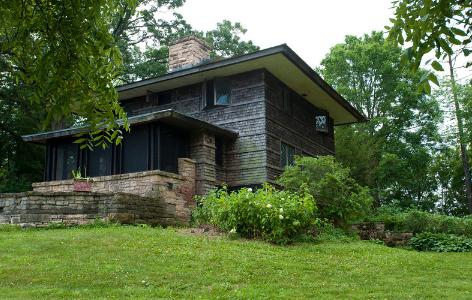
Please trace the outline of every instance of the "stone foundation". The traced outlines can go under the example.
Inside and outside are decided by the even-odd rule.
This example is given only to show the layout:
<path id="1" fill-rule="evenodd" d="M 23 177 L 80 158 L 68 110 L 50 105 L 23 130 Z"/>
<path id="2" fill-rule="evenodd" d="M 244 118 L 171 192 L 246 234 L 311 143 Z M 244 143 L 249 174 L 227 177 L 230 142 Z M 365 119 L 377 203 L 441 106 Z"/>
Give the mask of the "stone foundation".
<path id="1" fill-rule="evenodd" d="M 186 223 L 190 220 L 190 212 L 194 205 L 193 197 L 195 194 L 195 161 L 185 158 L 180 158 L 178 162 L 178 174 L 171 173 L 158 170 L 140 172 L 107 176 L 95 177 L 91 179 L 91 193 L 124 193 L 137 195 L 142 197 L 158 199 L 169 205 L 174 207 L 174 216 L 177 222 Z M 54 181 L 33 183 L 33 192 L 51 193 L 64 192 L 74 192 L 74 180 L 62 180 L 60 181 Z"/>
<path id="2" fill-rule="evenodd" d="M 169 225 L 179 223 L 176 217 L 176 206 L 159 199 L 121 193 L 107 194 L 80 192 L 59 192 L 53 193 L 25 192 L 27 193 L 0 194 L 0 224 L 17 224 L 26 227 L 42 227 L 52 223 L 77 224 L 83 224 L 92 222 L 96 219 L 110 220 L 125 224 L 132 224 Z"/>

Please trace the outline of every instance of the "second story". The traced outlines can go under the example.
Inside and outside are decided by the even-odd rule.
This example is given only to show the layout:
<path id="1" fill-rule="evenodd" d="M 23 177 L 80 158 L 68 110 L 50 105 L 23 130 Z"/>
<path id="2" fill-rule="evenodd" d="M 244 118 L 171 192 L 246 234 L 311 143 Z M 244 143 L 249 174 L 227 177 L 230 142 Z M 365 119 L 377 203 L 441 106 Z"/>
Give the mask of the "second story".
<path id="1" fill-rule="evenodd" d="M 210 59 L 210 49 L 205 43 L 194 37 L 190 36 L 175 42 L 169 49 L 169 61 L 170 73 L 161 77 L 144 80 L 118 87 L 120 101 L 130 117 L 160 110 L 170 109 L 225 128 L 238 132 L 240 136 L 255 135 L 272 131 L 272 135 L 278 135 L 275 124 L 310 137 L 329 153 L 334 153 L 334 126 L 362 121 L 366 119 L 331 87 L 294 52 L 285 44 L 238 57 L 226 59 Z"/>

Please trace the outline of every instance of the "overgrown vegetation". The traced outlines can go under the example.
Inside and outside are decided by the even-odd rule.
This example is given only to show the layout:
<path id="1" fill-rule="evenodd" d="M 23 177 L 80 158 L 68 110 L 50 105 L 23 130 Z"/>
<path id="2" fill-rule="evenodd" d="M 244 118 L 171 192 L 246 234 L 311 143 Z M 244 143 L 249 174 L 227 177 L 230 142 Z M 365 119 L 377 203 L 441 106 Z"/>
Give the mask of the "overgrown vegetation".
<path id="1" fill-rule="evenodd" d="M 274 243 L 284 244 L 290 242 L 299 235 L 305 233 L 312 228 L 316 220 L 316 207 L 314 199 L 307 191 L 302 189 L 299 193 L 277 190 L 268 183 L 255 191 L 249 188 L 244 188 L 237 191 L 230 192 L 225 188 L 212 191 L 206 196 L 198 199 L 198 207 L 194 211 L 193 216 L 197 223 L 209 223 L 224 231 L 250 238 L 259 237 Z"/>
<path id="2" fill-rule="evenodd" d="M 385 229 L 393 231 L 398 231 L 411 232 L 416 234 L 423 233 L 440 233 L 462 235 L 472 237 L 472 217 L 457 217 L 431 213 L 417 210 L 397 211 L 393 211 L 387 207 L 379 210 L 377 214 L 368 217 L 366 220 L 372 222 L 381 222 L 385 223 Z"/>
<path id="3" fill-rule="evenodd" d="M 230 192 L 225 188 L 215 190 L 203 197 L 198 198 L 198 207 L 194 211 L 193 216 L 196 222 L 211 224 L 224 231 L 250 238 L 260 237 L 271 242 L 282 244 L 288 243 L 303 234 L 316 232 L 316 226 L 320 232 L 329 235 L 331 223 L 341 228 L 345 226 L 347 222 L 361 219 L 369 209 L 372 201 L 368 189 L 360 186 L 349 175 L 349 169 L 343 167 L 330 156 L 321 157 L 296 157 L 295 165 L 286 169 L 278 181 L 285 189 L 280 191 L 268 184 L 264 184 L 262 188 L 255 190 L 244 188 L 237 191 Z"/>
<path id="4" fill-rule="evenodd" d="M 432 233 L 426 232 L 415 235 L 409 242 L 409 245 L 416 250 L 421 251 L 446 252 L 472 252 L 472 239 L 461 236 L 451 234 L 439 233 Z"/>
<path id="5" fill-rule="evenodd" d="M 343 226 L 348 222 L 359 220 L 366 215 L 370 208 L 372 203 L 372 198 L 369 193 L 369 189 L 361 186 L 350 176 L 350 170 L 344 167 L 331 156 L 321 156 L 317 157 L 297 157 L 293 166 L 287 167 L 277 182 L 287 190 L 298 193 L 307 190 L 315 200 L 318 210 L 318 217 L 332 221 L 336 225 Z"/>

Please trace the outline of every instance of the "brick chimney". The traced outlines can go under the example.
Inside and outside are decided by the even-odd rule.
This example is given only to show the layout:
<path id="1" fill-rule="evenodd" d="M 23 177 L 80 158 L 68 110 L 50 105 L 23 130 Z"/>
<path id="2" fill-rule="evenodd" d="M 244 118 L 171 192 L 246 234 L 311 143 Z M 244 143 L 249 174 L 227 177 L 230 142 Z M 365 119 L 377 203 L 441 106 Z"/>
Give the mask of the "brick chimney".
<path id="1" fill-rule="evenodd" d="M 194 36 L 188 36 L 177 40 L 172 43 L 169 48 L 169 71 L 174 71 L 188 67 L 190 67 L 210 58 L 210 52 L 211 48 L 203 41 Z"/>

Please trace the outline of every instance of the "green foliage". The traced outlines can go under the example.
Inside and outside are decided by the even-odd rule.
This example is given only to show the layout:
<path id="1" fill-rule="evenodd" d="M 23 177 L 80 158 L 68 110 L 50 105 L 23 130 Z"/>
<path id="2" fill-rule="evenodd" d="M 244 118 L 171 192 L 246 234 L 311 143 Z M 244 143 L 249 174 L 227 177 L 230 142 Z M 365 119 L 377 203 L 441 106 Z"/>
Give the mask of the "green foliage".
<path id="1" fill-rule="evenodd" d="M 372 199 L 367 188 L 360 186 L 355 180 L 350 177 L 349 169 L 344 167 L 331 156 L 322 156 L 318 157 L 297 157 L 295 160 L 295 165 L 287 167 L 277 182 L 288 190 L 295 192 L 301 192 L 307 189 L 316 201 L 319 211 L 318 213 L 319 217 L 328 219 L 335 222 L 338 225 L 343 225 L 347 222 L 357 220 L 363 217 L 369 210 L 372 203 Z"/>
<path id="2" fill-rule="evenodd" d="M 472 252 L 472 239 L 459 236 L 451 234 L 437 233 L 432 233 L 426 232 L 415 235 L 409 242 L 409 245 L 416 250 L 421 251 L 446 252 Z"/>
<path id="3" fill-rule="evenodd" d="M 0 224 L 0 232 L 9 232 L 20 231 L 21 229 L 22 228 L 18 225 L 6 224 Z"/>
<path id="4" fill-rule="evenodd" d="M 93 141 L 93 145 L 100 145 L 122 126 L 128 130 L 128 125 L 125 113 L 119 104 L 114 82 L 121 71 L 121 55 L 109 30 L 109 21 L 113 14 L 119 12 L 119 0 L 62 1 L 58 2 L 42 1 L 14 1 L 0 2 L 0 53 L 3 59 L 2 74 L 12 78 L 16 85 L 24 89 L 27 95 L 23 99 L 40 107 L 46 112 L 43 128 L 52 123 L 61 124 L 64 120 L 77 121 L 89 126 L 94 131 L 104 132 Z M 126 1 L 131 6 L 134 1 Z M 118 119 L 122 120 L 122 124 L 118 124 Z"/>
<path id="5" fill-rule="evenodd" d="M 338 242 L 345 243 L 354 241 L 360 238 L 354 233 L 350 233 L 340 228 L 335 227 L 334 225 L 329 222 L 325 221 L 320 221 L 316 228 L 316 236 L 314 241 L 319 242 Z"/>
<path id="6" fill-rule="evenodd" d="M 221 23 L 217 23 L 217 28 L 207 32 L 203 37 L 208 44 L 212 46 L 212 56 L 229 57 L 237 56 L 253 52 L 259 50 L 259 47 L 254 45 L 252 41 L 245 41 L 241 40 L 241 36 L 245 34 L 247 31 L 239 22 L 233 23 L 227 20 L 223 20 Z"/>
<path id="7" fill-rule="evenodd" d="M 333 47 L 321 63 L 321 72 L 324 78 L 328 82 L 358 109 L 370 119 L 368 123 L 337 127 L 335 132 L 336 146 L 336 156 L 343 164 L 351 169 L 353 177 L 361 184 L 369 187 L 378 205 L 389 203 L 396 200 L 400 201 L 402 206 L 407 207 L 413 204 L 422 208 L 432 208 L 437 199 L 435 178 L 431 170 L 433 158 L 433 147 L 439 142 L 438 125 L 440 120 L 439 105 L 435 99 L 418 92 L 421 76 L 427 73 L 421 70 L 416 74 L 400 63 L 402 49 L 385 39 L 379 31 L 361 37 L 347 36 L 344 42 Z"/>
<path id="8" fill-rule="evenodd" d="M 396 0 L 392 2 L 395 9 L 395 18 L 391 18 L 392 26 L 385 27 L 389 32 L 390 39 L 401 45 L 408 44 L 402 60 L 410 63 L 413 70 L 417 70 L 421 63 L 423 57 L 430 52 L 434 52 L 436 60 L 430 60 L 426 63 L 430 63 L 435 71 L 442 71 L 442 67 L 438 60 L 443 58 L 448 55 L 453 55 L 455 47 L 467 57 L 472 51 L 470 47 L 472 36 L 472 6 L 470 1 L 456 0 Z M 430 73 L 426 76 L 423 76 L 422 80 L 423 84 L 422 87 L 428 94 L 431 90 L 429 83 L 430 80 L 437 84 L 437 79 L 434 73 Z M 470 66 L 472 62 L 468 62 L 466 67 Z"/>
<path id="9" fill-rule="evenodd" d="M 417 210 L 408 210 L 400 213 L 389 210 L 381 210 L 375 215 L 371 216 L 366 220 L 376 222 L 384 222 L 386 230 L 412 232 L 416 234 L 428 232 L 433 233 L 440 233 L 462 235 L 472 237 L 472 218 L 468 217 L 457 217 L 431 213 Z"/>
<path id="10" fill-rule="evenodd" d="M 206 196 L 197 199 L 199 206 L 193 211 L 193 218 L 199 223 L 207 223 L 212 224 L 224 231 L 250 238 L 259 237 L 274 243 L 283 244 L 290 242 L 298 235 L 304 233 L 314 225 L 315 219 L 316 206 L 313 197 L 302 188 L 299 193 L 275 190 L 270 184 L 266 184 L 261 188 L 255 191 L 245 188 L 231 192 L 224 188 L 212 191 Z"/>

